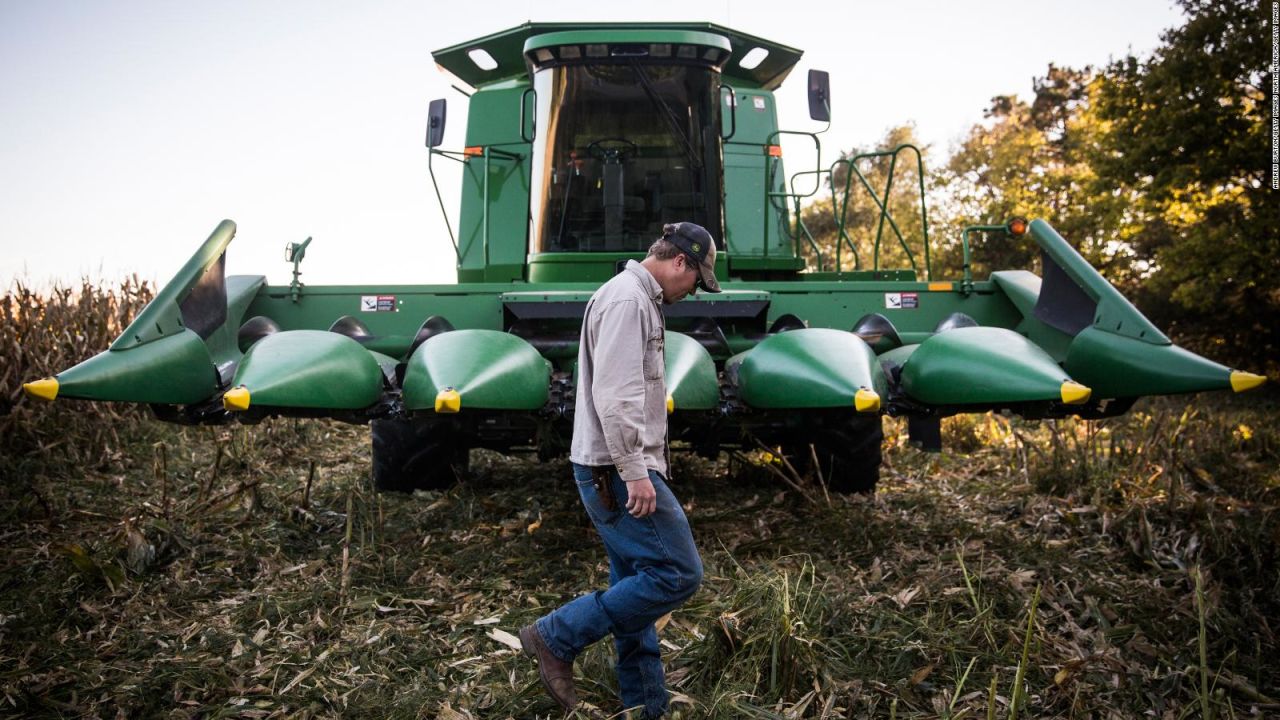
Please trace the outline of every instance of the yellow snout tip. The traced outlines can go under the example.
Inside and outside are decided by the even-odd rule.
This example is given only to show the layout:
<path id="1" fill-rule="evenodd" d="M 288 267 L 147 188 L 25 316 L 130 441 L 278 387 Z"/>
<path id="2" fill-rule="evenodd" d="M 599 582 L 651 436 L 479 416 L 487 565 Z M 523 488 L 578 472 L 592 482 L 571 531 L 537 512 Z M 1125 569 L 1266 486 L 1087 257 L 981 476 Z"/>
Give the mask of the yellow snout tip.
<path id="1" fill-rule="evenodd" d="M 223 396 L 223 405 L 225 410 L 232 412 L 241 412 L 247 410 L 250 406 L 250 392 L 243 386 L 238 386 L 225 392 Z"/>
<path id="2" fill-rule="evenodd" d="M 1060 391 L 1061 397 L 1063 404 L 1081 404 L 1086 402 L 1090 397 L 1092 392 L 1090 388 L 1079 383 L 1069 380 L 1062 383 Z"/>
<path id="3" fill-rule="evenodd" d="M 665 401 L 666 407 L 666 411 L 669 415 L 674 412 L 675 406 L 674 399 L 672 395 L 668 394 Z"/>
<path id="4" fill-rule="evenodd" d="M 1265 376 L 1239 371 L 1233 371 L 1230 376 L 1230 383 L 1233 391 L 1238 392 L 1246 391 L 1257 387 L 1263 384 L 1266 380 Z"/>
<path id="5" fill-rule="evenodd" d="M 854 403 L 855 407 L 858 412 L 879 412 L 881 405 L 881 401 L 880 396 L 875 392 L 866 388 L 858 390 L 854 397 Z"/>
<path id="6" fill-rule="evenodd" d="M 59 391 L 59 384 L 56 378 L 51 377 L 23 384 L 23 387 L 26 393 L 33 397 L 48 401 L 53 401 L 56 397 Z"/>
<path id="7" fill-rule="evenodd" d="M 445 388 L 440 390 L 436 397 L 434 407 L 436 413 L 456 413 L 460 411 L 461 405 L 461 401 L 459 393 L 454 388 Z"/>

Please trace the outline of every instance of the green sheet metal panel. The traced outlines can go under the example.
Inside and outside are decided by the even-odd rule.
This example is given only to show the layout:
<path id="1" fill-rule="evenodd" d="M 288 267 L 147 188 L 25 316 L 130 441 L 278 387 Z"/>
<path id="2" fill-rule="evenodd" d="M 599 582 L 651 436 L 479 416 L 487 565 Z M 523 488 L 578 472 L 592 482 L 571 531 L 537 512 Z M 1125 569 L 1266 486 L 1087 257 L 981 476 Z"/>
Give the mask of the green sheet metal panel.
<path id="1" fill-rule="evenodd" d="M 598 285 L 604 283 L 615 275 L 619 264 L 629 260 L 642 261 L 647 253 L 643 252 L 548 252 L 528 255 L 528 278 L 531 283 L 543 284 L 589 282 Z"/>
<path id="2" fill-rule="evenodd" d="M 502 307 L 498 296 L 514 287 L 509 283 L 455 285 L 313 286 L 306 286 L 297 303 L 290 299 L 288 286 L 269 286 L 260 290 L 245 313 L 246 317 L 264 315 L 273 319 L 285 330 L 306 329 L 324 330 L 343 315 L 353 315 L 366 325 L 374 337 L 364 345 L 368 348 L 400 359 L 408 350 L 421 323 L 433 314 L 444 317 L 456 328 L 502 329 L 503 323 Z"/>
<path id="3" fill-rule="evenodd" d="M 1022 270 L 992 272 L 990 281 L 1005 294 L 1023 317 L 1013 329 L 1026 336 L 1051 355 L 1060 364 L 1065 361 L 1073 337 L 1050 326 L 1037 318 L 1034 313 L 1042 285 L 1041 278 L 1030 272 Z"/>
<path id="4" fill-rule="evenodd" d="M 1151 344 L 1168 345 L 1171 341 L 1143 315 L 1113 286 L 1104 278 L 1063 238 L 1045 221 L 1036 219 L 1029 224 L 1029 232 L 1040 247 L 1088 297 L 1097 303 L 1094 315 L 1094 326 L 1109 332 L 1134 338 Z"/>
<path id="5" fill-rule="evenodd" d="M 890 372 L 895 368 L 902 368 L 908 361 L 911 356 L 920 346 L 919 344 L 906 344 L 879 354 L 877 359 L 886 372 Z"/>
<path id="6" fill-rule="evenodd" d="M 617 274 L 619 265 L 629 260 L 641 261 L 647 256 L 647 252 L 547 252 L 528 255 L 528 279 L 531 284 L 582 283 L 602 284 Z M 729 278 L 729 260 L 726 253 L 718 253 L 716 259 L 716 278 Z"/>
<path id="7" fill-rule="evenodd" d="M 199 402 L 212 397 L 218 388 L 217 372 L 204 342 L 192 331 L 184 329 L 139 345 L 105 351 L 55 376 L 59 384 L 59 396 L 82 399 L 167 404 L 187 404 Z"/>
<path id="8" fill-rule="evenodd" d="M 760 408 L 833 408 L 853 407 L 855 394 L 861 389 L 871 389 L 883 398 L 887 389 L 887 382 L 870 347 L 860 338 L 850 332 L 820 328 L 794 330 L 770 336 L 744 355 L 738 368 L 738 388 L 740 396 L 750 406 Z"/>
<path id="9" fill-rule="evenodd" d="M 437 394 L 450 387 L 460 395 L 462 412 L 473 409 L 534 410 L 544 406 L 548 397 L 550 374 L 548 362 L 527 342 L 511 334 L 490 330 L 456 330 L 435 336 L 420 345 L 409 359 L 405 373 L 402 396 L 407 410 L 434 410 Z"/>
<path id="10" fill-rule="evenodd" d="M 764 256 L 765 226 L 768 222 L 769 249 L 767 254 L 776 260 L 793 260 L 788 269 L 803 270 L 803 260 L 796 264 L 792 245 L 787 238 L 786 217 L 786 202 L 765 203 L 768 159 L 767 148 L 771 135 L 778 129 L 775 98 L 772 92 L 751 85 L 741 86 L 735 83 L 733 96 L 722 92 L 723 124 L 734 131 L 732 137 L 723 143 L 725 198 L 725 239 L 731 259 L 739 265 L 745 260 Z M 784 192 L 786 177 L 783 161 L 778 161 L 768 189 L 772 192 Z M 736 106 L 729 105 L 732 99 L 736 99 Z"/>
<path id="11" fill-rule="evenodd" d="M 1061 400 L 1062 383 L 1070 378 L 1046 352 L 1024 337 L 1009 329 L 989 327 L 965 327 L 942 332 L 927 339 L 912 353 L 903 366 L 901 381 L 903 388 L 912 399 L 933 405 L 973 405 L 986 406 L 990 404 Z"/>
<path id="12" fill-rule="evenodd" d="M 719 35 L 702 31 L 682 29 L 661 29 L 614 27 L 606 29 L 588 29 L 559 31 L 539 34 L 529 37 L 523 45 L 523 51 L 527 53 L 538 48 L 553 48 L 563 45 L 606 44 L 674 44 L 695 45 L 728 51 L 732 49 L 728 39 Z"/>
<path id="13" fill-rule="evenodd" d="M 383 375 L 376 358 L 358 342 L 341 334 L 315 330 L 288 330 L 266 336 L 249 348 L 238 366 L 231 386 L 248 389 L 252 406 L 337 409 L 348 410 L 367 408 L 378 400 L 382 391 Z"/>
<path id="14" fill-rule="evenodd" d="M 230 276 L 225 278 L 227 297 L 227 306 L 226 321 L 205 340 L 214 362 L 220 366 L 240 360 L 241 354 L 238 343 L 238 329 L 246 318 L 245 312 L 265 284 L 265 276 Z"/>
<path id="15" fill-rule="evenodd" d="M 665 335 L 665 377 L 667 392 L 672 397 L 675 410 L 708 410 L 716 408 L 719 402 L 719 390 L 716 369 L 711 356 L 703 346 L 691 337 L 681 333 L 668 331 Z"/>
<path id="16" fill-rule="evenodd" d="M 859 319 L 870 313 L 880 313 L 891 321 L 905 342 L 919 342 L 930 336 L 939 322 L 954 312 L 962 312 L 974 318 L 979 324 L 1014 328 L 1022 317 L 1002 293 L 993 292 L 990 284 L 980 284 L 982 290 L 968 295 L 952 291 L 930 291 L 928 283 L 880 282 L 807 282 L 759 283 L 754 286 L 770 291 L 769 323 L 786 314 L 792 314 L 805 320 L 810 327 L 825 327 L 850 330 Z M 890 296 L 897 296 L 896 305 Z"/>
<path id="17" fill-rule="evenodd" d="M 464 161 L 457 241 L 459 248 L 459 279 L 470 281 L 509 281 L 523 278 L 527 246 L 528 217 L 530 199 L 531 145 L 522 139 L 519 126 L 520 104 L 529 85 L 526 80 L 516 80 L 480 89 L 470 97 L 465 147 L 490 148 L 489 156 L 469 156 Z M 507 157 L 507 153 L 520 156 L 516 158 Z"/>
<path id="18" fill-rule="evenodd" d="M 124 350 L 164 337 L 185 332 L 180 305 L 208 272 L 222 273 L 222 257 L 236 232 L 236 224 L 230 220 L 223 220 L 200 247 L 174 276 L 138 314 L 126 329 L 111 345 L 111 349 Z"/>
<path id="19" fill-rule="evenodd" d="M 1157 345 L 1090 327 L 1081 331 L 1072 342 L 1066 360 L 1066 368 L 1077 380 L 1091 387 L 1096 398 L 1117 398 L 1231 389 L 1231 369 L 1173 345 Z"/>
<path id="20" fill-rule="evenodd" d="M 766 183 L 765 167 L 766 159 L 764 145 L 742 144 L 729 142 L 724 144 L 725 220 L 725 238 L 731 262 L 764 256 L 765 222 L 769 223 L 769 256 L 777 260 L 794 259 L 791 242 L 787 239 L 784 206 L 764 203 Z M 783 182 L 780 173 L 769 188 L 776 193 L 782 191 Z M 796 265 L 792 263 L 792 269 L 802 268 L 804 264 Z"/>
<path id="21" fill-rule="evenodd" d="M 439 65 L 465 83 L 477 87 L 527 75 L 523 54 L 525 42 L 532 36 L 565 31 L 602 31 L 608 33 L 631 33 L 645 30 L 708 33 L 726 38 L 732 48 L 732 54 L 724 69 L 726 75 L 760 87 L 775 89 L 781 85 L 803 54 L 800 50 L 716 24 L 704 22 L 553 23 L 529 23 L 434 51 L 431 55 Z M 483 70 L 468 56 L 473 49 L 484 49 L 498 65 L 491 70 Z M 768 50 L 767 56 L 757 65 L 749 69 L 741 66 L 740 60 L 756 47 Z"/>

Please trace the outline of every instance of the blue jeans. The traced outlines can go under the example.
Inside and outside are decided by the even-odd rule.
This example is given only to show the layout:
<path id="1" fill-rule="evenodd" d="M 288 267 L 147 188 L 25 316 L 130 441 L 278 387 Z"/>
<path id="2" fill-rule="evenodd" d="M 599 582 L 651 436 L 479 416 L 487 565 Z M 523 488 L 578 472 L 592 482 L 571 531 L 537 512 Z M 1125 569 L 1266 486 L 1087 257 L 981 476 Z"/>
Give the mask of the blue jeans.
<path id="1" fill-rule="evenodd" d="M 683 604 L 697 589 L 702 579 L 702 564 L 683 510 L 661 476 L 651 469 L 649 475 L 656 492 L 656 511 L 645 518 L 635 518 L 626 511 L 627 485 L 614 470 L 610 479 L 618 507 L 608 511 L 594 488 L 590 469 L 575 463 L 572 471 L 585 508 L 605 546 L 610 562 L 610 588 L 581 596 L 536 621 L 536 627 L 552 653 L 570 663 L 585 647 L 612 633 L 618 657 L 616 668 L 621 699 L 625 707 L 643 706 L 647 716 L 656 718 L 665 713 L 668 703 L 659 644 L 654 621 Z"/>

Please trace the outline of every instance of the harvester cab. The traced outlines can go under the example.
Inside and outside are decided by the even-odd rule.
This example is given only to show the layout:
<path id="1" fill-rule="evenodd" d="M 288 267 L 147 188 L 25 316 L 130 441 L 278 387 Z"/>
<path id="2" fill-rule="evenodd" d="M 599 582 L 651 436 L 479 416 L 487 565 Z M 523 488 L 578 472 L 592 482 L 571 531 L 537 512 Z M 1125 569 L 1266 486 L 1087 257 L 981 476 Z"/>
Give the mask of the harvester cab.
<path id="1" fill-rule="evenodd" d="M 640 259 L 666 222 L 693 221 L 713 230 L 722 292 L 668 305 L 664 378 L 672 441 L 709 456 L 726 447 L 769 448 L 841 491 L 870 491 L 879 474 L 882 414 L 907 416 L 913 439 L 936 447 L 939 418 L 958 413 L 1012 411 L 1030 418 L 1121 414 L 1140 396 L 1256 387 L 1264 378 L 1225 367 L 1175 346 L 1042 219 L 968 227 L 959 239 L 965 260 L 960 278 L 935 279 L 931 265 L 920 152 L 910 144 L 822 164 L 818 133 L 780 130 L 773 95 L 801 58 L 801 51 L 710 23 L 527 24 L 434 52 L 437 64 L 469 89 L 464 149 L 444 149 L 445 101 L 430 104 L 426 142 L 433 183 L 437 161 L 461 163 L 461 203 L 457 226 L 447 226 L 458 268 L 455 286 L 303 286 L 297 272 L 307 243 L 292 247 L 293 283 L 270 286 L 262 276 L 224 276 L 225 253 L 236 226 L 225 220 L 110 348 L 53 377 L 27 384 L 31 396 L 149 403 L 162 420 L 190 423 L 256 422 L 271 416 L 326 417 L 372 425 L 373 483 L 382 490 L 439 487 L 455 480 L 475 446 L 549 457 L 564 453 L 571 433 L 578 334 L 586 302 L 628 259 Z M 968 263 L 970 234 L 996 232 L 1040 248 L 1042 276 L 1016 268 L 974 279 Z M 799 179 L 829 186 L 834 240 L 823 249 L 804 223 Z M 922 204 L 917 220 L 894 217 L 888 203 L 895 167 L 915 164 Z M 787 134 L 810 139 L 819 150 L 816 167 L 785 175 L 778 139 Z M 824 72 L 807 77 L 811 118 L 830 121 L 830 86 Z M 867 218 L 848 210 L 854 192 L 866 192 L 876 209 L 869 234 L 851 232 Z M 877 158 L 889 166 L 887 186 L 874 188 L 859 163 Z M 881 267 L 888 247 L 903 267 Z"/>

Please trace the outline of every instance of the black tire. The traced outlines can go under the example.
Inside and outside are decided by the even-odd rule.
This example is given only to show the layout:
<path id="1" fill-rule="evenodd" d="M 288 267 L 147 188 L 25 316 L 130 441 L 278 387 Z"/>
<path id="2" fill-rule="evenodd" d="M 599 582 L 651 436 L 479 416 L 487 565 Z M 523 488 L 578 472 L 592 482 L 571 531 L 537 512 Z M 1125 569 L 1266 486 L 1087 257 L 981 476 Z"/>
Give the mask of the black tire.
<path id="1" fill-rule="evenodd" d="M 456 483 L 468 470 L 470 450 L 452 425 L 445 423 L 415 423 L 411 421 L 386 419 L 371 421 L 373 487 L 379 491 L 411 492 L 415 490 L 446 489 Z"/>
<path id="2" fill-rule="evenodd" d="M 813 465 L 813 455 L 817 456 L 818 468 L 830 491 L 843 494 L 873 494 L 878 483 L 883 435 L 883 429 L 880 417 L 856 417 L 844 422 L 826 424 L 812 435 L 813 452 L 805 445 L 787 445 L 783 451 L 799 472 L 817 477 Z"/>

